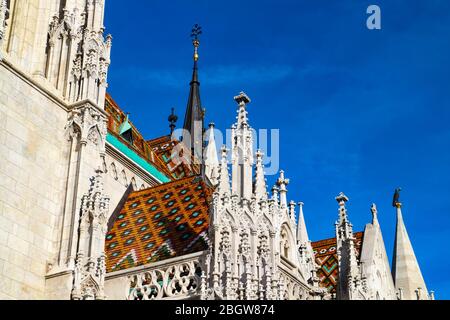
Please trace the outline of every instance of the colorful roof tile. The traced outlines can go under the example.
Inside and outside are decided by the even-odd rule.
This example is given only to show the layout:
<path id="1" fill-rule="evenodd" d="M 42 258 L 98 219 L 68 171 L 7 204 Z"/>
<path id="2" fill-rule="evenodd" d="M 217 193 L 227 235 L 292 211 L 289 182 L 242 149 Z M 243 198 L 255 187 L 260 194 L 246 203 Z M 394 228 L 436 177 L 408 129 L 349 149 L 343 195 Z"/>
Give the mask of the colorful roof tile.
<path id="1" fill-rule="evenodd" d="M 108 119 L 108 132 L 123 144 L 137 154 L 146 161 L 149 162 L 157 168 L 161 172 L 171 178 L 173 173 L 169 171 L 165 163 L 152 149 L 144 139 L 141 133 L 136 128 L 128 118 L 128 117 L 121 109 L 108 93 L 106 95 L 105 106 L 105 110 L 109 116 Z M 130 130 L 131 130 L 133 139 L 131 141 L 124 138 L 121 134 Z"/>
<path id="2" fill-rule="evenodd" d="M 209 206 L 212 191 L 198 175 L 178 180 L 147 189 L 133 192 L 128 197 L 121 209 L 116 211 L 109 224 L 105 244 L 107 272 L 117 271 L 199 251 L 205 250 L 208 244 Z"/>
<path id="3" fill-rule="evenodd" d="M 336 289 L 338 277 L 338 259 L 336 249 L 337 245 L 336 238 L 331 238 L 329 239 L 321 240 L 316 242 L 312 242 L 312 247 L 314 252 L 316 263 L 321 267 L 316 275 L 319 277 L 321 287 L 327 288 L 331 293 L 336 293 Z M 363 236 L 364 232 L 358 232 L 354 234 L 356 239 L 355 246 L 356 252 L 357 250 L 358 259 L 360 258 Z"/>
<path id="4" fill-rule="evenodd" d="M 200 169 L 198 165 L 189 166 L 185 163 L 181 161 L 174 161 L 174 155 L 178 155 L 181 150 L 181 146 L 180 141 L 172 140 L 170 135 L 160 137 L 146 142 L 151 146 L 153 152 L 155 152 L 162 160 L 166 165 L 168 170 L 172 173 L 172 177 L 176 179 L 180 179 L 187 176 L 195 175 L 200 173 Z M 189 153 L 190 151 L 185 148 L 184 147 L 183 152 Z"/>

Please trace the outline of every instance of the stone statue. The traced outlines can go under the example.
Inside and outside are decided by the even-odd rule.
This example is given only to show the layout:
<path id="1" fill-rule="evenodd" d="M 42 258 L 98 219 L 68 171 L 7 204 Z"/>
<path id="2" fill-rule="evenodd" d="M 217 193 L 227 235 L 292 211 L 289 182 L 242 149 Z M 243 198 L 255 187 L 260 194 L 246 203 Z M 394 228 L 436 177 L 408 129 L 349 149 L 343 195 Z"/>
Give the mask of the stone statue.
<path id="1" fill-rule="evenodd" d="M 396 188 L 395 191 L 393 198 L 392 206 L 394 207 L 398 207 L 397 206 L 400 202 L 399 200 L 401 188 Z"/>

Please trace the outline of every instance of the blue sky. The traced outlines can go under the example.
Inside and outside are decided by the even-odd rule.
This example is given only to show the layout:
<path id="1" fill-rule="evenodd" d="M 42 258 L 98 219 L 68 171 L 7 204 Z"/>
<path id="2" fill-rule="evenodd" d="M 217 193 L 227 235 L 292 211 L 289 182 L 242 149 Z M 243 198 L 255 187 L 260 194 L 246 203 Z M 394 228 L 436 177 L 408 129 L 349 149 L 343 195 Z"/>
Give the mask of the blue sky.
<path id="1" fill-rule="evenodd" d="M 127 4 L 121 1 L 107 1 L 105 27 L 113 36 L 112 63 L 109 74 L 109 91 L 122 108 L 131 113 L 130 117 L 147 139 L 169 134 L 167 118 L 173 106 L 180 118 L 178 125 L 182 125 L 192 67 L 192 46 L 189 36 L 192 25 L 197 22 L 203 26 L 199 61 L 202 101 L 207 111 L 206 122 L 214 121 L 219 129 L 229 128 L 234 121 L 236 108 L 232 97 L 243 89 L 250 97 L 249 116 L 253 128 L 280 128 L 280 165 L 291 180 L 288 197 L 296 201 L 303 201 L 306 221 L 312 241 L 334 236 L 334 223 L 337 218 L 337 204 L 333 197 L 343 190 L 350 199 L 347 209 L 355 231 L 363 230 L 364 225 L 371 220 L 370 204 L 376 202 L 388 254 L 391 259 L 395 232 L 395 210 L 391 206 L 393 190 L 401 185 L 404 219 L 428 288 L 436 291 L 436 298 L 450 299 L 450 280 L 444 277 L 450 264 L 449 248 L 450 226 L 450 167 L 450 2 L 445 0 L 412 1 L 352 0 L 328 1 L 324 0 L 194 1 L 133 0 Z M 366 29 L 366 9 L 372 3 L 381 7 L 382 30 Z"/>

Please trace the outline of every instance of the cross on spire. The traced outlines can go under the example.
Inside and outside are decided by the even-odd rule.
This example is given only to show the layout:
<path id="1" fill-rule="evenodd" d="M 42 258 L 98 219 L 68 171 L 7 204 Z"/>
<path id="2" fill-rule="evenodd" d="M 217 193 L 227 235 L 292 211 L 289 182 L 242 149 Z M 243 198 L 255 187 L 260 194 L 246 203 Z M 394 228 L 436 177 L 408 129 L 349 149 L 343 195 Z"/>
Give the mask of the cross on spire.
<path id="1" fill-rule="evenodd" d="M 191 38 L 193 38 L 193 40 L 198 40 L 198 37 L 201 33 L 202 35 L 202 29 L 200 25 L 199 24 L 195 24 L 192 29 L 191 34 Z"/>

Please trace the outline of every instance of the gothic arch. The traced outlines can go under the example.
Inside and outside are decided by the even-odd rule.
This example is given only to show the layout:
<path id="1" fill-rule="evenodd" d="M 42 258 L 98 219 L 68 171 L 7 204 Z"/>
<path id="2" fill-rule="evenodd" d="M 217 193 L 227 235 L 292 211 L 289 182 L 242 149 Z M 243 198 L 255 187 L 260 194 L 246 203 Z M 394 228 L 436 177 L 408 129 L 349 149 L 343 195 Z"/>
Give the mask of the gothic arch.
<path id="1" fill-rule="evenodd" d="M 122 182 L 125 186 L 128 186 L 128 182 L 127 177 L 125 171 L 126 170 L 122 170 L 121 174 L 121 178 Z"/>
<path id="2" fill-rule="evenodd" d="M 137 188 L 137 184 L 135 178 L 136 177 L 132 177 L 130 183 L 132 186 L 134 191 L 135 191 L 139 190 Z"/>
<path id="3" fill-rule="evenodd" d="M 87 137 L 88 141 L 89 141 L 94 145 L 97 147 L 100 147 L 102 140 L 101 134 L 99 129 L 97 125 L 95 125 L 89 129 Z"/>
<path id="4" fill-rule="evenodd" d="M 292 261 L 294 260 L 294 253 L 296 248 L 294 240 L 295 238 L 293 235 L 291 230 L 287 224 L 288 223 L 283 223 L 280 229 L 280 254 L 285 258 Z"/>
<path id="5" fill-rule="evenodd" d="M 228 222 L 228 223 L 231 227 L 235 227 L 236 225 L 236 221 L 235 216 L 231 213 L 229 209 L 225 209 L 222 213 L 221 215 L 222 219 L 220 219 L 224 222 Z"/>
<path id="6" fill-rule="evenodd" d="M 117 169 L 114 163 L 115 162 L 112 162 L 110 168 L 111 166 L 111 174 L 113 178 L 113 179 L 118 180 L 118 176 Z"/>
<path id="7" fill-rule="evenodd" d="M 66 130 L 67 139 L 70 141 L 76 137 L 82 136 L 81 135 L 82 130 L 78 123 L 73 120 L 67 125 Z"/>

